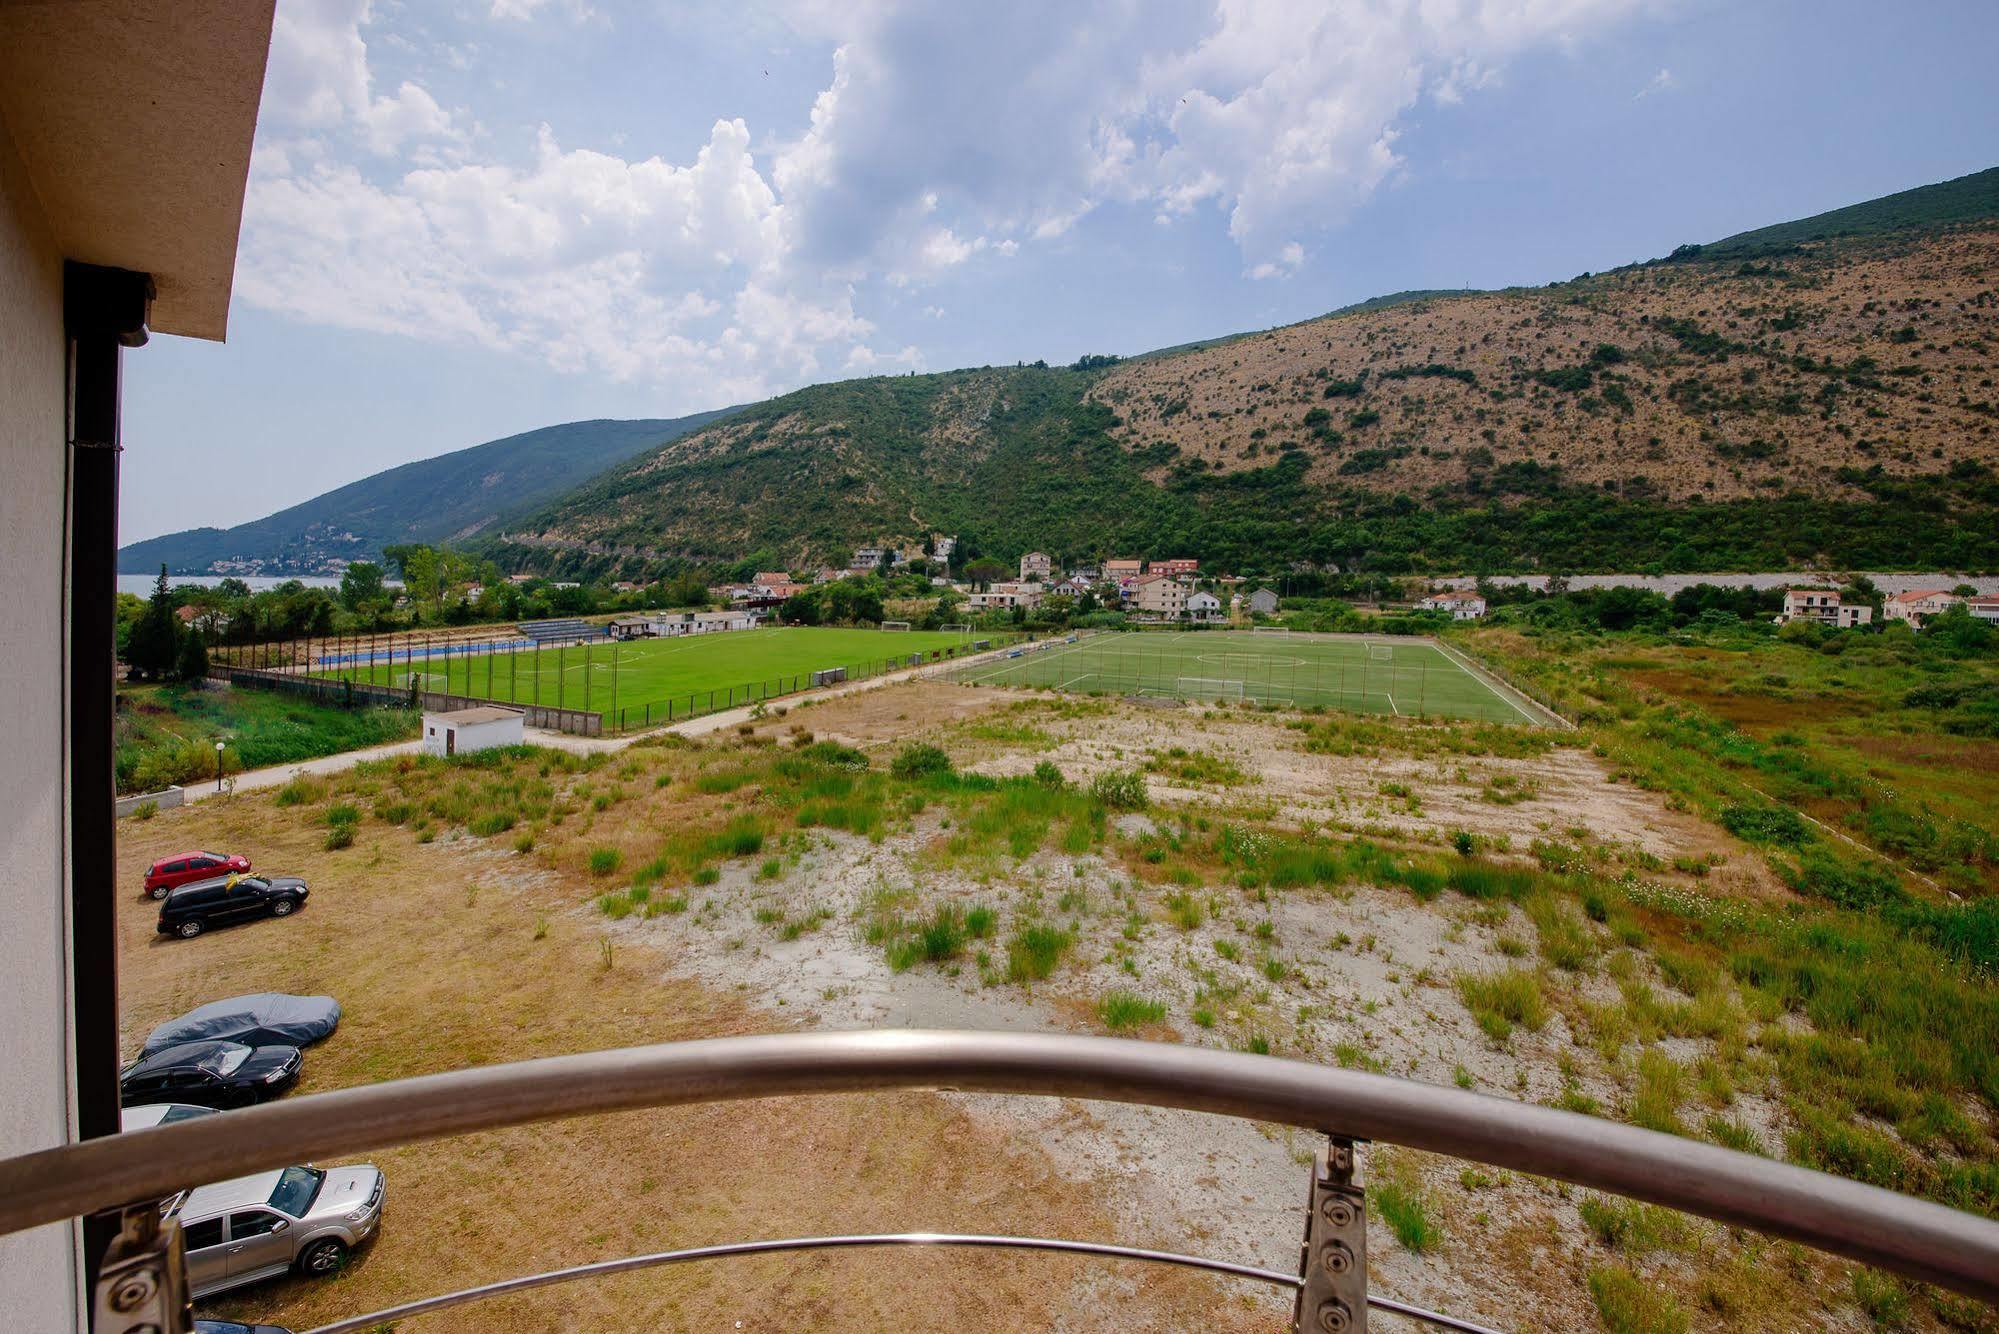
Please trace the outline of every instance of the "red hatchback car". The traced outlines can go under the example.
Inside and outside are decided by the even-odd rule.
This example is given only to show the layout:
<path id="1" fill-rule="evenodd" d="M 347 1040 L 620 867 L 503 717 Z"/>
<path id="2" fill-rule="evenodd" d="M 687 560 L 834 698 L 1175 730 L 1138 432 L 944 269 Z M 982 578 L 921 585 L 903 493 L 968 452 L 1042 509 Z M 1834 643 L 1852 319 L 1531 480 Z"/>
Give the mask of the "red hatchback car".
<path id="1" fill-rule="evenodd" d="M 194 881 L 250 871 L 250 859 L 241 855 L 225 855 L 199 851 L 191 851 L 158 860 L 151 867 L 144 880 L 144 890 L 153 899 L 164 899 L 173 888 Z"/>

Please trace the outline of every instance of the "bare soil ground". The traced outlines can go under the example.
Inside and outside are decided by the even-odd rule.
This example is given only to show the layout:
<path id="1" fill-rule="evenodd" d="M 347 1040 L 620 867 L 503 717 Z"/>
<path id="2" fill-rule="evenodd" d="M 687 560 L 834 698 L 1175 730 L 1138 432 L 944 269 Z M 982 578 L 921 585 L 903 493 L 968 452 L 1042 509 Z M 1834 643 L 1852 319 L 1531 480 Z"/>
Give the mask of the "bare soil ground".
<path id="1" fill-rule="evenodd" d="M 290 809 L 263 795 L 218 801 L 121 828 L 121 884 L 153 858 L 189 845 L 226 846 L 313 881 L 307 912 L 182 942 L 154 937 L 150 903 L 125 905 L 121 998 L 130 1047 L 159 1019 L 216 996 L 266 989 L 334 993 L 347 1009 L 341 1032 L 308 1054 L 304 1091 L 535 1055 L 766 1029 L 906 1026 L 1105 1031 L 1104 998 L 1123 991 L 1162 1009 L 1126 1036 L 1251 1049 L 1619 1115 L 1646 1094 L 1645 1051 L 1694 1079 L 1727 1056 L 1730 1088 L 1682 1088 L 1678 1114 L 1697 1124 L 1712 1108 L 1775 1153 L 1787 1123 L 1772 1077 L 1714 1036 L 1655 1034 L 1634 1048 L 1600 1031 L 1622 998 L 1679 995 L 1658 962 L 1562 904 L 1418 900 L 1400 889 L 1246 889 L 1218 875 L 1166 881 L 1148 850 L 1237 819 L 1300 832 L 1339 831 L 1432 850 L 1463 829 L 1501 852 L 1557 840 L 1598 861 L 1725 857 L 1706 883 L 1755 878 L 1728 837 L 1612 778 L 1587 749 L 1563 745 L 1523 758 L 1402 751 L 1344 756 L 1311 751 L 1284 716 L 1225 710 L 1150 709 L 915 681 L 813 705 L 692 747 L 639 747 L 602 768 L 527 852 L 498 839 L 366 822 L 354 848 L 326 851 L 323 792 Z M 211 1313 L 305 1325 L 464 1284 L 667 1246 L 815 1232 L 932 1229 L 1085 1237 L 1189 1251 L 1285 1270 L 1295 1265 L 1311 1136 L 1222 1118 L 1056 1100 L 911 1095 L 795 1100 L 593 1118 L 384 1152 L 391 1206 L 383 1238 L 336 1282 L 270 1284 L 209 1304 Z M 1367 1151 L 1367 1176 L 1415 1197 L 1435 1234 L 1417 1245 L 1376 1217 L 1369 1236 L 1375 1290 L 1504 1328 L 1596 1328 L 1589 1273 L 1615 1259 L 1693 1312 L 1695 1328 L 1864 1329 L 1841 1264 L 1695 1220 L 1651 1221 L 1664 1241 L 1633 1251 L 1584 1218 L 1587 1191 L 1386 1148 Z M 422 1329 L 914 1328 L 1277 1330 L 1288 1318 L 1288 1294 L 1181 1274 L 1067 1260 L 923 1252 L 782 1259 L 652 1273 L 532 1294 L 428 1319 Z M 933 805 L 870 836 L 799 827 L 687 889 L 685 911 L 607 919 L 587 856 L 611 848 L 632 866 L 669 830 L 758 808 L 756 790 L 704 791 L 693 778 L 803 730 L 868 752 L 876 769 L 912 738 L 941 744 L 961 770 L 1007 775 L 1050 761 L 1072 782 L 1161 759 L 1148 806 L 1085 851 L 954 851 L 950 811 Z M 1061 922 L 1074 939 L 1061 967 L 1038 984 L 1008 982 L 997 937 L 949 961 L 896 969 L 866 930 L 887 902 L 916 916 L 946 904 Z M 1551 994 L 1546 1014 L 1497 1038 L 1459 981 L 1538 966 Z M 1551 961 L 1561 940 L 1581 954 L 1572 969 Z"/>

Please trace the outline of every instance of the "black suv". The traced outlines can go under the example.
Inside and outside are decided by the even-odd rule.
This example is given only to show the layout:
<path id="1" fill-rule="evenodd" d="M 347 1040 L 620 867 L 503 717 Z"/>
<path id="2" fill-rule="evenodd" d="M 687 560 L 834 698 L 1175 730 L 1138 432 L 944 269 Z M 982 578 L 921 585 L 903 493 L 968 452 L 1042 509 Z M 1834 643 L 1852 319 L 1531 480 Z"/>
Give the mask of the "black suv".
<path id="1" fill-rule="evenodd" d="M 157 931 L 191 939 L 210 926 L 226 924 L 261 916 L 286 916 L 302 906 L 309 893 L 305 882 L 299 877 L 236 875 L 195 882 L 172 890 L 160 909 Z"/>

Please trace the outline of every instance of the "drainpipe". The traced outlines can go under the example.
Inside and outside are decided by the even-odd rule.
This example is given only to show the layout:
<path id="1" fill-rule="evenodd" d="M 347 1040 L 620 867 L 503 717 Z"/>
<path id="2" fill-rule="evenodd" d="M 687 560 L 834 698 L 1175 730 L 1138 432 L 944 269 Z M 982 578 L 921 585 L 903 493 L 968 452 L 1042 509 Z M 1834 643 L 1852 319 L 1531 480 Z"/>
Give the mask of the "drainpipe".
<path id="1" fill-rule="evenodd" d="M 144 345 L 153 286 L 149 274 L 72 262 L 65 264 L 64 295 L 69 401 L 65 531 L 67 664 L 66 857 L 70 931 L 71 1054 L 77 1136 L 87 1141 L 119 1132 L 119 1081 L 113 725 L 115 702 L 115 589 L 122 349 Z M 83 1252 L 87 1273 L 93 1276 L 116 1225 L 101 1217 L 84 1219 Z"/>

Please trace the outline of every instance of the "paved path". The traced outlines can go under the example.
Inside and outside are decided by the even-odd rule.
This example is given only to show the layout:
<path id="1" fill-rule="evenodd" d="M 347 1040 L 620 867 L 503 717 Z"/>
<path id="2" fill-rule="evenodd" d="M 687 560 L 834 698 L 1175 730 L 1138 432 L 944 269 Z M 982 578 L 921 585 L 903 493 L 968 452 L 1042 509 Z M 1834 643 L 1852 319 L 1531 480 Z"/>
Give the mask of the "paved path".
<path id="1" fill-rule="evenodd" d="M 236 774 L 225 790 L 239 792 L 281 786 L 300 774 L 321 775 L 341 772 L 363 762 L 418 752 L 420 743 L 413 739 L 408 741 L 393 743 L 335 754 L 297 763 L 268 767 Z M 186 787 L 182 804 L 189 804 L 221 795 L 212 783 Z"/>
<path id="2" fill-rule="evenodd" d="M 526 729 L 528 743 L 583 754 L 620 751 L 646 736 L 670 734 L 689 736 L 710 735 L 752 720 L 753 704 L 611 738 L 579 736 L 541 729 Z M 420 752 L 420 741 L 411 740 L 340 753 L 296 763 L 268 767 L 236 774 L 225 792 L 241 792 L 279 787 L 301 775 L 327 775 L 342 772 L 364 762 Z M 828 700 L 944 673 L 1002 656 L 1009 649 L 1003 647 L 986 654 L 941 662 L 783 697 L 777 703 L 794 705 L 805 700 Z M 187 788 L 184 804 L 210 799 L 219 795 L 213 784 Z"/>

